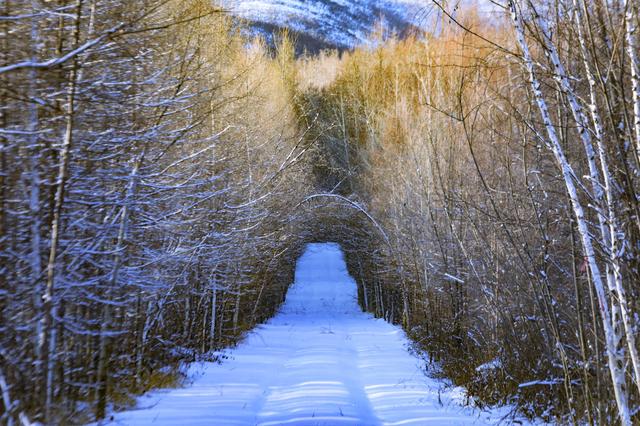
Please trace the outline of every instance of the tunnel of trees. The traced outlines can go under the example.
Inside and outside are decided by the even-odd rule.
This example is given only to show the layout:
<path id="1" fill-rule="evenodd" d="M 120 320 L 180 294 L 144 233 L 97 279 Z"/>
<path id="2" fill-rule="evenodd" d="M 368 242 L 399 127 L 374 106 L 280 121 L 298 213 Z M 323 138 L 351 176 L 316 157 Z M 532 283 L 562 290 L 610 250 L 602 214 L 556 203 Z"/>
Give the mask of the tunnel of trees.
<path id="1" fill-rule="evenodd" d="M 418 348 L 440 364 L 443 375 L 464 386 L 477 404 L 511 403 L 525 414 L 563 423 L 628 424 L 640 421 L 640 360 L 636 338 L 640 324 L 640 209 L 637 192 L 640 173 L 640 71 L 638 45 L 639 7 L 634 1 L 509 1 L 502 18 L 487 24 L 472 7 L 452 17 L 444 6 L 434 32 L 408 38 L 380 40 L 371 48 L 297 56 L 295 44 L 283 33 L 274 47 L 242 36 L 241 25 L 205 0 L 66 0 L 18 2 L 3 0 L 0 25 L 0 423 L 79 423 L 103 418 L 109 410 L 126 407 L 139 394 L 154 387 L 179 385 L 184 362 L 219 359 L 220 352 L 277 311 L 293 278 L 295 263 L 309 241 L 336 241 L 342 246 L 364 310 L 402 326 Z"/>

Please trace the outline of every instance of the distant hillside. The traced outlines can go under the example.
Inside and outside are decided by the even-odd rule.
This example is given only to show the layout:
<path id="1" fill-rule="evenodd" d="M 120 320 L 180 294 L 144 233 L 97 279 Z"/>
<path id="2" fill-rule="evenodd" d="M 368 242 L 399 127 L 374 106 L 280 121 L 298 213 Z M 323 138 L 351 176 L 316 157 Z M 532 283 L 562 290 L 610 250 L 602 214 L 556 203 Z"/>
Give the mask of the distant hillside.
<path id="1" fill-rule="evenodd" d="M 254 31 L 270 39 L 272 34 L 279 29 L 286 28 L 293 32 L 296 36 L 299 48 L 313 52 L 326 48 L 348 49 L 367 42 L 371 33 L 375 30 L 376 24 L 382 23 L 386 31 L 402 34 L 424 27 L 427 22 L 432 6 L 423 0 L 385 0 L 381 1 L 365 0 L 222 0 L 222 5 L 234 15 L 252 22 Z"/>

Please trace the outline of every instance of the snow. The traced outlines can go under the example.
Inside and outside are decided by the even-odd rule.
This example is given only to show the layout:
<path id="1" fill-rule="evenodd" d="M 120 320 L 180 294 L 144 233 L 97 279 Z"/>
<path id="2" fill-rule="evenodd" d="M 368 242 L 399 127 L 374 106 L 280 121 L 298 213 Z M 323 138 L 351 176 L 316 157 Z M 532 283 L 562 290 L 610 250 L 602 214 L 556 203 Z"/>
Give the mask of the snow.
<path id="1" fill-rule="evenodd" d="M 115 414 L 111 424 L 120 425 L 456 425 L 478 425 L 495 423 L 500 412 L 481 412 L 458 404 L 464 397 L 460 388 L 444 388 L 443 382 L 424 376 L 423 361 L 408 352 L 409 341 L 401 329 L 361 311 L 357 303 L 356 283 L 348 274 L 340 247 L 334 243 L 310 244 L 298 262 L 295 280 L 279 313 L 267 323 L 254 330 L 235 348 L 224 352 L 227 357 L 220 363 L 193 364 L 190 371 L 193 382 L 184 388 L 151 392 L 140 398 L 136 409 Z"/>
<path id="2" fill-rule="evenodd" d="M 477 367 L 476 366 L 476 371 L 480 373 L 487 371 L 489 371 L 502 368 L 502 362 L 497 358 L 496 358 L 492 360 Z"/>
<path id="3" fill-rule="evenodd" d="M 286 27 L 338 46 L 353 47 L 360 44 L 366 44 L 377 22 L 382 19 L 395 28 L 401 30 L 411 25 L 421 28 L 426 25 L 425 15 L 428 8 L 422 0 L 383 0 L 379 1 L 357 0 L 220 0 L 221 5 L 233 15 L 255 22 L 267 23 L 282 27 Z"/>
<path id="4" fill-rule="evenodd" d="M 219 4 L 233 15 L 254 23 L 265 23 L 294 30 L 337 47 L 376 46 L 376 40 L 370 36 L 376 31 L 377 24 L 381 24 L 385 29 L 400 33 L 409 28 L 432 31 L 436 28 L 439 14 L 438 9 L 432 2 L 420 0 L 219 0 Z M 478 7 L 479 13 L 490 16 L 500 9 L 488 0 L 459 0 L 450 6 L 454 15 L 459 10 L 469 7 Z M 268 32 L 256 31 L 268 37 Z"/>

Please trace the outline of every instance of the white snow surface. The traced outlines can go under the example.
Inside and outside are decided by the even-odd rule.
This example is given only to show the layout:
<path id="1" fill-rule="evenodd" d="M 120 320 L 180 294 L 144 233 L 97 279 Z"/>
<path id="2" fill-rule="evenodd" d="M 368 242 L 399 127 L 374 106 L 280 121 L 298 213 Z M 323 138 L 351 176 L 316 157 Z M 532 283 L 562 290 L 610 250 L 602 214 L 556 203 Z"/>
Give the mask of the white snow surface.
<path id="1" fill-rule="evenodd" d="M 201 363 L 192 365 L 190 371 L 193 382 L 184 388 L 154 391 L 139 398 L 137 407 L 133 410 L 114 414 L 112 423 L 118 425 L 262 425 L 472 425 L 495 424 L 506 412 L 502 410 L 482 411 L 460 405 L 463 393 L 459 388 L 445 388 L 442 381 L 427 377 L 422 368 L 425 362 L 408 352 L 409 342 L 402 329 L 361 311 L 357 303 L 356 284 L 347 271 L 342 251 L 336 243 L 310 244 L 298 262 L 295 280 L 279 313 L 267 323 L 256 328 L 235 348 L 226 351 L 227 358 L 221 363 Z"/>
<path id="2" fill-rule="evenodd" d="M 427 16 L 433 8 L 422 0 L 259 0 L 219 0 L 221 5 L 233 15 L 253 22 L 269 24 L 292 29 L 328 43 L 344 47 L 353 47 L 360 44 L 366 44 L 377 23 L 386 22 L 388 27 L 402 30 L 408 26 L 423 28 L 428 22 Z"/>
<path id="3" fill-rule="evenodd" d="M 377 42 L 372 37 L 379 23 L 389 32 L 401 34 L 410 27 L 429 32 L 437 32 L 437 24 L 440 20 L 441 12 L 432 2 L 423 0 L 215 0 L 232 15 L 256 24 L 267 24 L 282 28 L 288 28 L 336 47 L 351 48 L 362 45 L 375 46 Z M 443 2 L 453 15 L 466 8 L 475 8 L 489 20 L 499 8 L 487 0 L 457 0 L 453 2 Z M 256 30 L 256 32 L 270 38 L 269 31 Z"/>

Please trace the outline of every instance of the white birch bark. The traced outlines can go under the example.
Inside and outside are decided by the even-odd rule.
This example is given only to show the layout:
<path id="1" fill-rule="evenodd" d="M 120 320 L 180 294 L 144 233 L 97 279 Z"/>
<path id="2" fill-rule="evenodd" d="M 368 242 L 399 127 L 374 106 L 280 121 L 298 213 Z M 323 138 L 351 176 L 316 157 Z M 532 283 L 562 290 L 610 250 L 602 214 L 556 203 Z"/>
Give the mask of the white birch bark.
<path id="1" fill-rule="evenodd" d="M 67 177 L 73 139 L 74 113 L 74 105 L 76 85 L 77 66 L 74 66 L 69 87 L 68 102 L 66 111 L 67 115 L 65 130 L 60 157 L 59 169 L 57 174 L 53 218 L 50 233 L 51 243 L 47 266 L 47 278 L 43 296 L 44 306 L 43 336 L 45 341 L 52 341 L 47 345 L 44 341 L 41 350 L 46 353 L 45 362 L 47 366 L 46 385 L 45 418 L 49 420 L 51 412 L 51 402 L 53 390 L 52 372 L 55 353 L 51 349 L 55 349 L 55 340 L 53 321 L 55 314 L 55 307 L 53 301 L 55 286 L 55 275 L 57 252 L 60 235 L 62 208 L 64 203 L 65 185 Z"/>
<path id="2" fill-rule="evenodd" d="M 211 291 L 212 292 L 211 299 L 211 316 L 210 327 L 209 346 L 209 350 L 212 350 L 215 346 L 216 325 L 217 307 L 217 283 L 215 277 L 214 277 L 212 282 L 212 286 Z"/>
<path id="3" fill-rule="evenodd" d="M 632 315 L 623 282 L 619 254 L 621 243 L 618 236 L 624 232 L 620 228 L 615 206 L 614 182 L 611 173 L 603 139 L 604 131 L 597 104 L 596 81 L 588 59 L 588 51 L 583 31 L 580 10 L 577 0 L 573 0 L 574 14 L 583 62 L 589 86 L 590 98 L 589 108 L 603 179 L 602 185 L 606 202 L 606 221 L 600 223 L 603 243 L 608 256 L 608 262 L 606 266 L 606 274 L 608 286 L 611 293 L 618 296 L 612 298 L 612 311 L 619 310 L 622 317 L 626 338 L 627 346 L 631 360 L 637 388 L 640 394 L 640 357 L 638 353 Z M 620 307 L 615 306 L 617 298 Z M 615 328 L 616 323 L 614 314 L 613 319 Z"/>
<path id="4" fill-rule="evenodd" d="M 70 73 L 67 91 L 67 104 L 65 110 L 65 129 L 60 154 L 54 201 L 53 215 L 50 232 L 50 248 L 46 271 L 46 284 L 43 297 L 44 306 L 43 325 L 43 334 L 47 344 L 43 344 L 43 361 L 46 367 L 45 422 L 49 422 L 51 417 L 53 390 L 53 370 L 55 359 L 56 340 L 54 322 L 56 307 L 53 300 L 54 294 L 58 244 L 60 239 L 62 220 L 62 209 L 64 202 L 66 184 L 71 156 L 71 151 L 73 143 L 75 119 L 75 104 L 79 67 L 78 61 L 74 60 Z M 80 35 L 80 23 L 83 0 L 77 0 L 76 7 L 74 38 L 77 45 Z"/>
<path id="5" fill-rule="evenodd" d="M 13 403 L 12 403 L 9 391 L 9 387 L 6 381 L 5 377 L 1 368 L 0 369 L 0 392 L 2 396 L 3 403 L 5 407 L 5 411 L 7 426 L 13 426 L 13 417 L 11 414 L 13 407 Z"/>
<path id="6" fill-rule="evenodd" d="M 606 293 L 591 236 L 583 207 L 574 181 L 575 175 L 572 167 L 567 159 L 552 121 L 546 101 L 540 89 L 541 85 L 537 78 L 525 34 L 522 18 L 514 1 L 512 0 L 509 5 L 518 43 L 522 50 L 522 59 L 530 78 L 530 84 L 534 94 L 536 102 L 548 135 L 547 143 L 552 152 L 560 168 L 576 219 L 580 236 L 593 284 L 598 300 L 604 330 L 609 369 L 611 374 L 615 397 L 620 419 L 623 425 L 631 425 L 631 418 L 625 381 L 624 361 L 618 348 L 620 337 L 619 333 L 613 326 Z"/>
<path id="7" fill-rule="evenodd" d="M 40 193 L 40 154 L 38 144 L 39 115 L 38 106 L 35 102 L 30 102 L 29 107 L 28 121 L 29 143 L 28 151 L 31 152 L 30 159 L 30 186 L 29 207 L 31 218 L 31 250 L 30 257 L 31 277 L 34 284 L 34 303 L 37 317 L 35 335 L 36 341 L 36 358 L 40 358 L 45 341 L 43 334 L 42 299 L 41 275 L 42 271 L 41 238 Z M 33 46 L 32 60 L 37 60 L 37 50 L 41 43 L 37 17 L 33 16 L 31 20 L 31 42 Z M 35 69 L 29 72 L 29 99 L 37 99 L 36 89 L 37 73 Z M 31 7 L 34 14 L 40 9 L 37 1 L 32 0 Z"/>
<path id="8" fill-rule="evenodd" d="M 640 161 L 640 59 L 638 58 L 636 44 L 637 20 L 634 18 L 637 13 L 637 3 L 629 0 L 625 0 L 624 8 L 625 10 L 625 25 L 626 29 L 625 33 L 626 49 L 630 62 L 630 71 L 631 77 L 634 115 L 633 120 L 633 124 L 635 135 L 635 147 L 638 160 Z"/>
<path id="9" fill-rule="evenodd" d="M 76 85 L 77 66 L 74 66 L 69 88 L 68 101 L 66 110 L 67 116 L 64 136 L 60 156 L 60 160 L 56 183 L 56 191 L 54 199 L 54 207 L 53 218 L 50 233 L 51 243 L 47 266 L 47 278 L 43 296 L 44 308 L 43 334 L 46 340 L 53 340 L 53 321 L 55 308 L 53 300 L 55 285 L 55 274 L 58 244 L 60 237 L 61 218 L 64 201 L 65 187 L 70 159 L 73 139 L 74 113 L 74 105 Z M 43 342 L 41 350 L 46 353 L 45 362 L 47 364 L 45 417 L 48 421 L 51 411 L 51 401 L 53 390 L 52 376 L 50 372 L 54 358 L 54 353 L 49 350 L 53 347 Z M 47 337 L 48 332 L 52 335 Z"/>

